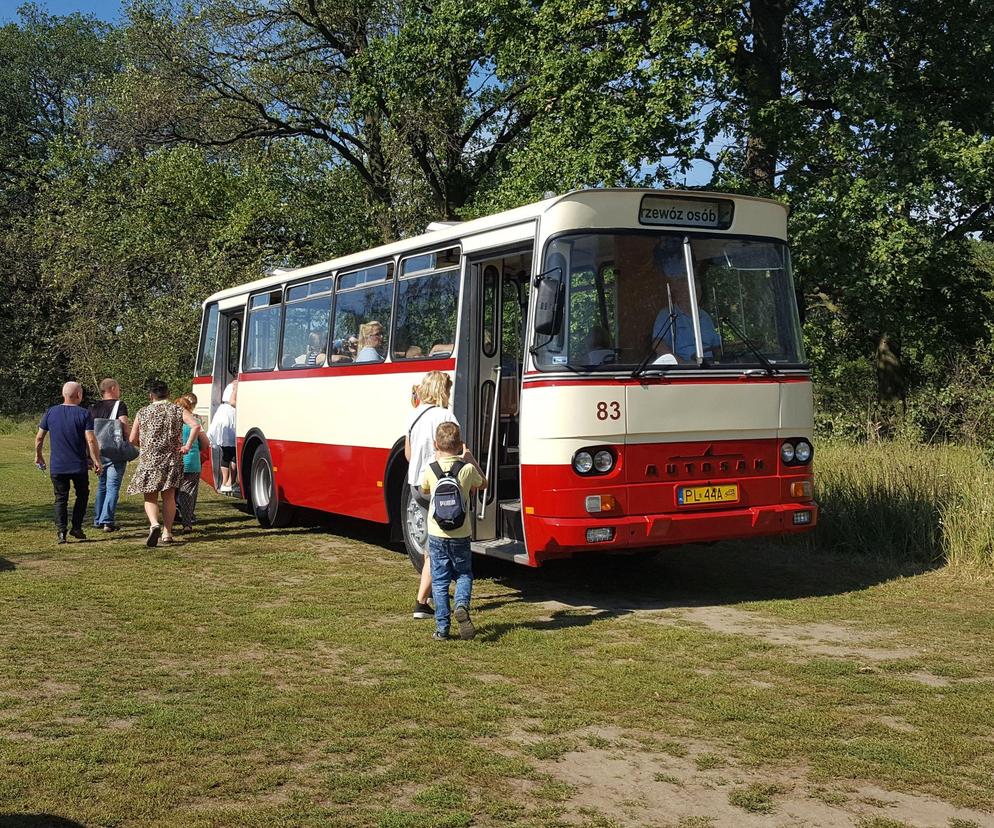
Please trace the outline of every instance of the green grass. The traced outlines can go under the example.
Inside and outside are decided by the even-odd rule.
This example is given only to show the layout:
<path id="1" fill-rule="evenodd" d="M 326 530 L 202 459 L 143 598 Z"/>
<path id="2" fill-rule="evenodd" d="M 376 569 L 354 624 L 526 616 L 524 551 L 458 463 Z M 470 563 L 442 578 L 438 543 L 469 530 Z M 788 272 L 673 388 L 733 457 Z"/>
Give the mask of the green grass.
<path id="1" fill-rule="evenodd" d="M 174 548 L 144 549 L 140 503 L 124 498 L 125 532 L 55 547 L 48 479 L 32 467 L 31 429 L 18 425 L 0 439 L 0 816 L 52 814 L 89 827 L 380 826 L 710 824 L 708 811 L 643 814 L 637 802 L 669 790 L 688 796 L 719 773 L 729 780 L 730 803 L 759 813 L 806 788 L 819 791 L 818 804 L 844 810 L 861 797 L 835 793 L 863 783 L 982 810 L 994 810 L 994 614 L 994 584 L 972 567 L 936 568 L 847 546 L 846 555 L 832 552 L 804 541 L 688 547 L 648 560 L 585 560 L 534 571 L 480 561 L 474 595 L 476 641 L 430 642 L 431 623 L 410 620 L 415 574 L 375 526 L 342 520 L 279 531 L 261 530 L 229 502 L 203 492 L 200 531 Z M 831 625 L 853 633 L 857 653 L 815 647 Z M 591 756 L 632 777 L 635 789 L 615 795 Z M 729 621 L 756 618 L 762 625 L 734 629 Z M 778 644 L 770 632 L 794 638 Z"/>

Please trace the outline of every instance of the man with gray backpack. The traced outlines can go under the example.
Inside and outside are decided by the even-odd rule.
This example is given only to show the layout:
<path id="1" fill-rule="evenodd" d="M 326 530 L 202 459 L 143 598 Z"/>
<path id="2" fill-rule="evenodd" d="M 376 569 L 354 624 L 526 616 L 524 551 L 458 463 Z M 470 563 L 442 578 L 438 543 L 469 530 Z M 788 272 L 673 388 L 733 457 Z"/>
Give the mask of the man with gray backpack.
<path id="1" fill-rule="evenodd" d="M 472 639 L 476 632 L 469 614 L 472 585 L 470 495 L 473 490 L 486 488 L 487 481 L 473 455 L 464 447 L 458 424 L 451 422 L 442 422 L 437 426 L 435 436 L 435 460 L 425 468 L 421 484 L 422 493 L 430 496 L 428 516 L 428 543 L 436 626 L 432 639 L 445 640 L 449 638 L 450 619 L 449 584 L 455 579 L 455 615 L 461 640 Z"/>
<path id="2" fill-rule="evenodd" d="M 130 429 L 127 404 L 120 400 L 120 386 L 114 378 L 106 378 L 98 385 L 103 399 L 89 407 L 94 421 L 94 433 L 100 448 L 101 463 L 105 472 L 99 477 L 94 510 L 94 527 L 108 533 L 116 530 L 115 518 L 120 489 L 126 468 L 126 463 L 137 456 L 137 450 L 127 442 Z"/>

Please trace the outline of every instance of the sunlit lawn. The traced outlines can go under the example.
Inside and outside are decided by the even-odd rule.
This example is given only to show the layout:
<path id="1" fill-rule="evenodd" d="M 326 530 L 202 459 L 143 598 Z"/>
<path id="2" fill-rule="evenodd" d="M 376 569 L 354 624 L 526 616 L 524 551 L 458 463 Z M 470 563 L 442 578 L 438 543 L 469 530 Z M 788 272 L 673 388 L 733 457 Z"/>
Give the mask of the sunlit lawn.
<path id="1" fill-rule="evenodd" d="M 30 429 L 0 437 L 0 825 L 313 826 L 732 824 L 726 810 L 781 825 L 805 802 L 857 820 L 899 818 L 864 793 L 867 785 L 983 811 L 994 809 L 994 585 L 980 576 L 803 550 L 800 544 L 732 545 L 680 549 L 650 561 L 586 561 L 534 571 L 483 563 L 474 598 L 480 635 L 474 642 L 431 642 L 431 622 L 411 620 L 415 573 L 375 526 L 343 521 L 281 531 L 263 531 L 228 501 L 202 493 L 199 531 L 175 547 L 146 550 L 137 499 L 125 498 L 122 533 L 55 546 L 49 480 L 31 466 Z M 650 774 L 629 801 L 617 801 L 607 762 Z M 593 768 L 591 783 L 578 782 L 579 766 Z"/>

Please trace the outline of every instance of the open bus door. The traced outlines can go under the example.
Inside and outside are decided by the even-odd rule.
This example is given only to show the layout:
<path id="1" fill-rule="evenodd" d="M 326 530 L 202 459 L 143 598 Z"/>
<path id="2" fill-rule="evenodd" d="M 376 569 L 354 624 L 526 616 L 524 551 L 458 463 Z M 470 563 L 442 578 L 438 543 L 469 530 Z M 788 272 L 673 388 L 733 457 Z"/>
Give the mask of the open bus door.
<path id="1" fill-rule="evenodd" d="M 211 394 L 210 415 L 212 419 L 222 400 L 223 392 L 227 385 L 238 377 L 240 362 L 244 313 L 244 306 L 240 304 L 236 307 L 226 310 L 222 309 L 220 313 L 219 332 L 217 339 L 217 349 Z M 211 446 L 211 464 L 215 491 L 220 487 L 221 477 L 221 452 L 219 447 Z M 236 482 L 235 494 L 240 497 Z"/>
<path id="2" fill-rule="evenodd" d="M 488 488 L 478 494 L 475 503 L 474 552 L 513 560 L 518 556 L 526 557 L 521 517 L 519 449 L 519 402 L 524 353 L 523 347 L 532 254 L 530 250 L 498 255 L 474 261 L 469 271 L 479 300 L 470 352 L 476 356 L 476 364 L 469 367 L 473 393 L 466 432 L 471 447 L 488 477 Z"/>

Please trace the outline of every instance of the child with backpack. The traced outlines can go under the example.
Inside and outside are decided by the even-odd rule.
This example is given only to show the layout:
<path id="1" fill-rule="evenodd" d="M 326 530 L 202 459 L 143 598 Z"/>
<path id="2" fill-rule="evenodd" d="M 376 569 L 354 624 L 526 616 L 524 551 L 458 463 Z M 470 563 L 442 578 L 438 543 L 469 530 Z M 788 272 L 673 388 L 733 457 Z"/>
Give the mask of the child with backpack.
<path id="1" fill-rule="evenodd" d="M 477 462 L 464 446 L 458 424 L 444 421 L 437 426 L 434 444 L 437 458 L 426 467 L 421 483 L 421 491 L 429 496 L 428 539 L 436 629 L 431 638 L 444 641 L 449 638 L 450 618 L 449 585 L 452 580 L 456 581 L 454 614 L 459 630 L 459 637 L 464 640 L 474 638 L 475 630 L 469 612 L 473 577 L 470 545 L 471 523 L 469 515 L 469 497 L 474 490 L 487 488 L 487 481 Z"/>

